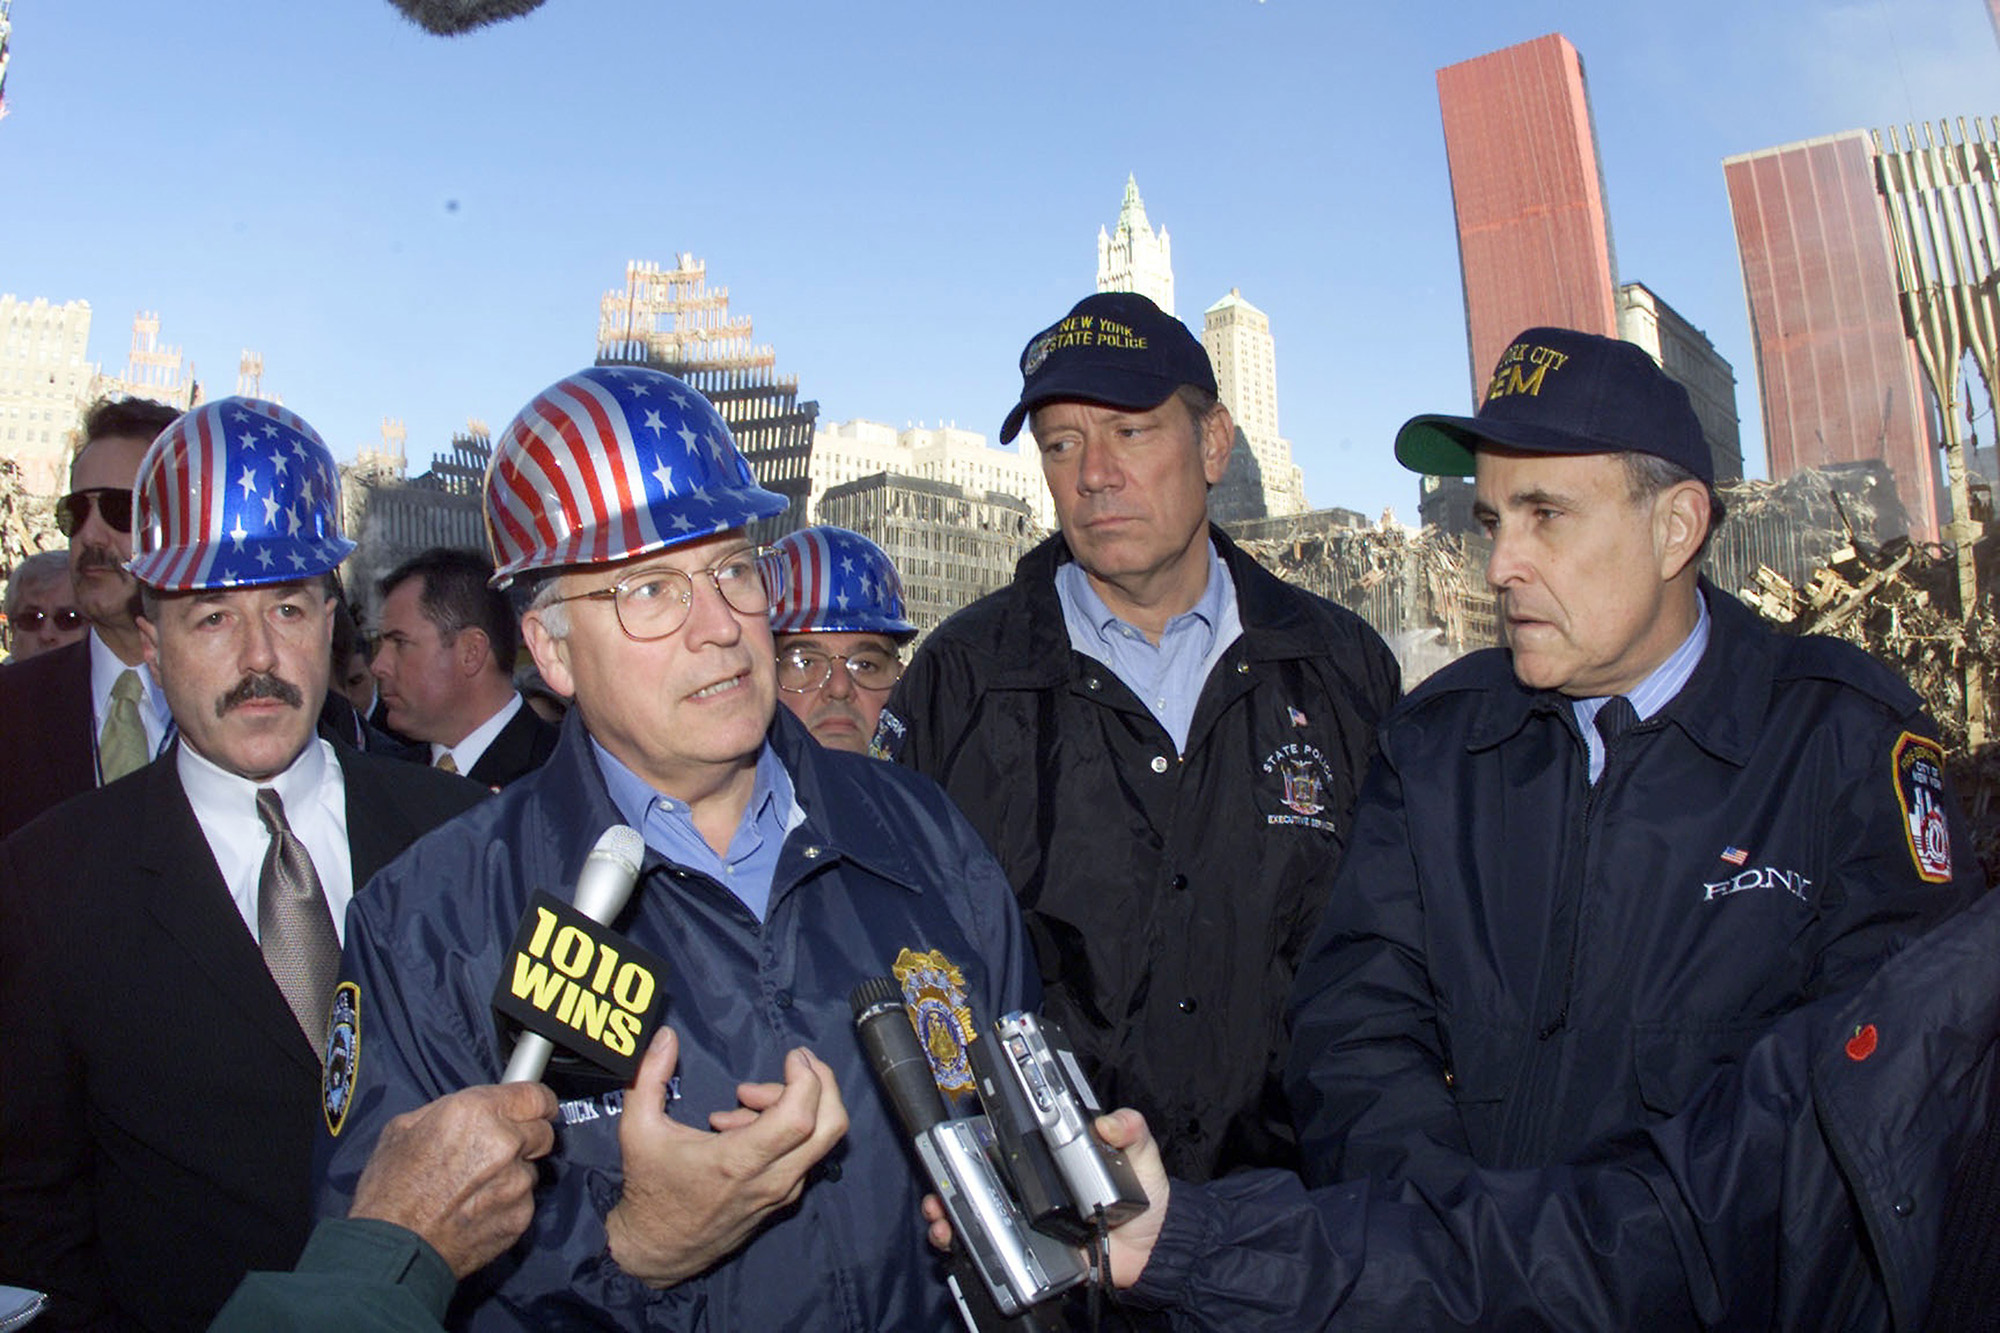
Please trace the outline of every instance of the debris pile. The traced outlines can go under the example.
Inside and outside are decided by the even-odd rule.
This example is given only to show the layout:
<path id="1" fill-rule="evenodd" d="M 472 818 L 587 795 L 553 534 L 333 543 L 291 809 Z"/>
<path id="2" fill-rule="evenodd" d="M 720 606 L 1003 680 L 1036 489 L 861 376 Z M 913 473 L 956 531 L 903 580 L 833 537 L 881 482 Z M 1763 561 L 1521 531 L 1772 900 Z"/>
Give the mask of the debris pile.
<path id="1" fill-rule="evenodd" d="M 1239 541 L 1244 550 L 1281 577 L 1353 609 L 1397 649 L 1406 689 L 1460 654 L 1497 643 L 1493 597 L 1484 580 L 1485 547 L 1482 538 L 1443 534 L 1437 528 L 1411 529 L 1392 523 L 1366 527 L 1318 522 L 1313 513 L 1284 522 L 1268 519 Z"/>

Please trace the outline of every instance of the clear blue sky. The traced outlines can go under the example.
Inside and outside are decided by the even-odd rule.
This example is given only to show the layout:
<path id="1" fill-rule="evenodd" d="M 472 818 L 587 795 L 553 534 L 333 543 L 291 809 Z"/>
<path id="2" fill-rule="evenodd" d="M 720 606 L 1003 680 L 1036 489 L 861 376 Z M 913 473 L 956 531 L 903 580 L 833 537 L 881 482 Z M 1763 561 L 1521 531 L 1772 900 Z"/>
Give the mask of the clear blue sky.
<path id="1" fill-rule="evenodd" d="M 1711 337 L 1735 366 L 1752 474 L 1762 473 L 1754 365 L 1720 162 L 1727 155 L 1846 129 L 2000 111 L 2000 50 L 1982 0 L 1688 0 L 1356 5 L 1326 0 L 1023 0 L 987 5 L 550 0 L 532 16 L 452 40 L 425 35 L 381 0 L 16 0 L 8 118 L 0 123 L 0 292 L 92 303 L 92 359 L 122 367 L 134 312 L 155 309 L 214 394 L 232 391 L 241 347 L 265 356 L 265 386 L 316 425 L 342 457 L 375 439 L 382 416 L 404 418 L 416 467 L 475 414 L 498 428 L 535 390 L 592 359 L 598 297 L 621 283 L 625 261 L 697 253 L 827 420 L 949 421 L 993 435 L 1014 395 L 1020 345 L 1093 287 L 1097 228 L 1114 220 L 1126 173 L 1136 172 L 1152 220 L 1172 231 L 1180 314 L 1191 321 L 1233 285 L 1269 314 L 1277 341 L 1281 417 L 1315 501 L 1415 519 L 1415 484 L 1388 456 L 1394 430 L 1409 414 L 1470 408 L 1463 314 L 1434 70 L 1554 30 L 1580 48 L 1590 82 L 1621 279 L 1645 281 Z"/>

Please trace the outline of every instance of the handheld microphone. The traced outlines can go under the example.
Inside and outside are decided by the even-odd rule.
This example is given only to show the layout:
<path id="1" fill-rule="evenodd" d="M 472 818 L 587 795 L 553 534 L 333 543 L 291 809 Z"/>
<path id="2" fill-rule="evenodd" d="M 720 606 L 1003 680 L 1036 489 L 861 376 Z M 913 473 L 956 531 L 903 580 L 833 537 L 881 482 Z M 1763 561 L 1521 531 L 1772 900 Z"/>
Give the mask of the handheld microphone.
<path id="1" fill-rule="evenodd" d="M 858 1038 L 905 1134 L 913 1140 L 946 1118 L 945 1108 L 928 1063 L 917 1042 L 900 990 L 892 978 L 879 976 L 861 984 L 849 996 Z"/>
<path id="2" fill-rule="evenodd" d="M 641 833 L 629 826 L 621 824 L 608 827 L 596 842 L 579 873 L 573 903 L 575 910 L 599 925 L 608 926 L 629 901 L 643 861 L 645 846 Z M 500 1081 L 504 1083 L 540 1081 L 555 1047 L 547 1037 L 532 1031 L 522 1031 Z"/>

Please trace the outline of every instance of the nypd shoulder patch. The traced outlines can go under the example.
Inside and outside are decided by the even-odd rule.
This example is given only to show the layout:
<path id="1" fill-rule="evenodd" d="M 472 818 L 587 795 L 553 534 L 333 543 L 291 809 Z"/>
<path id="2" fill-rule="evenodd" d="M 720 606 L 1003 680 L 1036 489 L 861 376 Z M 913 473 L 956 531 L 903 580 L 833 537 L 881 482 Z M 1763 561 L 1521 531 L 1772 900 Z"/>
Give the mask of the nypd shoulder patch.
<path id="1" fill-rule="evenodd" d="M 344 981 L 334 991 L 323 1063 L 322 1107 L 328 1132 L 336 1138 L 341 1132 L 351 1100 L 358 1068 L 360 1024 L 360 998 L 356 982 Z"/>
<path id="2" fill-rule="evenodd" d="M 1894 747 L 1892 765 L 1908 848 L 1921 880 L 1938 884 L 1950 881 L 1953 873 L 1951 841 L 1944 800 L 1944 758 L 1941 746 L 1933 740 L 1904 731 Z"/>

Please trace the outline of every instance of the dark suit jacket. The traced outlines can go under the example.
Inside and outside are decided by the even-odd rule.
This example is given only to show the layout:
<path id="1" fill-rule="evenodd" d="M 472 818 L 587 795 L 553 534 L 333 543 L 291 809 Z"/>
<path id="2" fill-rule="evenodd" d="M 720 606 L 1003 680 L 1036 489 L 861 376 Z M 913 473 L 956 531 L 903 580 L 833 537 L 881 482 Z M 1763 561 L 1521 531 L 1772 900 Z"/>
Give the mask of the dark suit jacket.
<path id="1" fill-rule="evenodd" d="M 140 772 L 66 803 L 0 844 L 0 1280 L 52 1291 L 55 1298 L 38 1327 L 203 1329 L 247 1269 L 289 1269 L 309 1234 L 311 1149 L 319 1110 L 319 1054 L 301 1033 L 225 886 L 183 790 L 172 751 Z M 356 889 L 417 837 L 487 795 L 462 779 L 336 747 L 345 778 L 349 845 Z"/>
<path id="2" fill-rule="evenodd" d="M 6 767 L 5 781 L 0 783 L 0 838 L 9 835 L 46 809 L 96 786 L 96 765 L 90 678 L 89 637 L 22 662 L 0 666 L 0 751 Z"/>
<path id="3" fill-rule="evenodd" d="M 466 775 L 495 791 L 536 769 L 555 750 L 560 729 L 540 718 L 525 702 L 487 748 Z"/>

